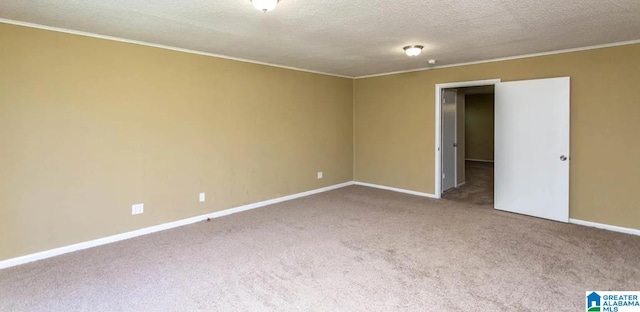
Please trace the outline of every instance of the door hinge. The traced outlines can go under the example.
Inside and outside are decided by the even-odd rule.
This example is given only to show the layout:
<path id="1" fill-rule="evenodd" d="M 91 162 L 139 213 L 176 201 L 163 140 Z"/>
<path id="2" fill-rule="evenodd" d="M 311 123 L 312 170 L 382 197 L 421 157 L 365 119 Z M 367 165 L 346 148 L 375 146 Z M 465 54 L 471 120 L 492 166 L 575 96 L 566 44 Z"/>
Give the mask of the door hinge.
<path id="1" fill-rule="evenodd" d="M 446 176 L 445 173 L 442 173 L 442 179 L 444 180 Z"/>

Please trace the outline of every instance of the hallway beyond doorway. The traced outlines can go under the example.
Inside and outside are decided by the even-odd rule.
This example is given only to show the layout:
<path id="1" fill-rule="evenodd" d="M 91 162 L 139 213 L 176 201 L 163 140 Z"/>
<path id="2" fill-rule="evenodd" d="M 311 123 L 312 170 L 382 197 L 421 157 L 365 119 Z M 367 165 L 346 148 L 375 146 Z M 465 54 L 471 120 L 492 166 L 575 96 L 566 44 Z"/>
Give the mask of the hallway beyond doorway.
<path id="1" fill-rule="evenodd" d="M 467 203 L 477 205 L 488 205 L 493 206 L 494 200 L 494 163 L 490 162 L 484 162 L 472 161 L 466 160 L 465 165 L 466 183 L 459 187 L 450 189 L 442 195 L 444 199 Z"/>

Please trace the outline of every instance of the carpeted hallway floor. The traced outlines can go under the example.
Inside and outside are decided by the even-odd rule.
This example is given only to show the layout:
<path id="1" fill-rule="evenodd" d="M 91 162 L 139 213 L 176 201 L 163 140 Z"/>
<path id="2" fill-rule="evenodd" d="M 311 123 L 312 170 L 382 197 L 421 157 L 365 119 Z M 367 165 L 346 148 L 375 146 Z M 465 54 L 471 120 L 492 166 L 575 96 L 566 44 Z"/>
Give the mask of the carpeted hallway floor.
<path id="1" fill-rule="evenodd" d="M 0 311 L 468 311 L 472 310 L 517 311 L 579 311 L 584 309 L 586 290 L 640 290 L 640 237 L 540 219 L 486 209 L 478 209 L 475 205 L 447 200 L 435 200 L 363 187 L 352 186 L 259 209 L 99 247 L 0 271 Z"/>
<path id="2" fill-rule="evenodd" d="M 487 206 L 487 208 L 493 208 L 494 190 L 494 164 L 492 163 L 473 161 L 465 161 L 465 184 L 456 188 L 453 188 L 444 193 L 442 197 L 445 199 L 477 205 L 483 206 Z"/>

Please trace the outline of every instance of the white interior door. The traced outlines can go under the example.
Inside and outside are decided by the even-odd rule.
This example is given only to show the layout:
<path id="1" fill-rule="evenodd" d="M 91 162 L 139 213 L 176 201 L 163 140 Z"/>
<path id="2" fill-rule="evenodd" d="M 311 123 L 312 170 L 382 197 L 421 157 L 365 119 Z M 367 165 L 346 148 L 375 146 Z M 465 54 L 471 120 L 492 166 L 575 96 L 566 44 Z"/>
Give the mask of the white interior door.
<path id="1" fill-rule="evenodd" d="M 456 109 L 457 90 L 453 89 L 443 89 L 442 106 L 442 174 L 442 193 L 454 187 L 455 187 L 456 171 Z"/>
<path id="2" fill-rule="evenodd" d="M 569 159 L 570 81 L 569 77 L 497 83 L 495 87 L 495 178 L 494 199 L 495 209 L 518 213 L 564 222 L 568 222 L 569 214 Z"/>

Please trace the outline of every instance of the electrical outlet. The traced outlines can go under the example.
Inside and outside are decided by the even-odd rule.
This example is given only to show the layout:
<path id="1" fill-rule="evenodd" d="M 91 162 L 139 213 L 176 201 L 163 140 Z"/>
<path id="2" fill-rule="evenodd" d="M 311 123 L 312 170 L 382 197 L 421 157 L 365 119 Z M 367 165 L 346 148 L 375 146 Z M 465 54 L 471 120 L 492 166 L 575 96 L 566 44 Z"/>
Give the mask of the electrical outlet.
<path id="1" fill-rule="evenodd" d="M 317 179 L 322 179 L 323 177 L 323 172 L 317 172 Z"/>
<path id="2" fill-rule="evenodd" d="M 205 198 L 205 193 L 203 192 L 201 193 L 199 193 L 199 202 L 205 202 L 206 196 Z"/>
<path id="3" fill-rule="evenodd" d="M 144 204 L 142 203 L 138 204 L 136 204 L 132 205 L 132 215 L 142 214 L 144 211 Z"/>

